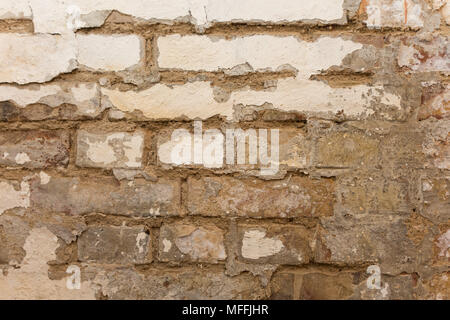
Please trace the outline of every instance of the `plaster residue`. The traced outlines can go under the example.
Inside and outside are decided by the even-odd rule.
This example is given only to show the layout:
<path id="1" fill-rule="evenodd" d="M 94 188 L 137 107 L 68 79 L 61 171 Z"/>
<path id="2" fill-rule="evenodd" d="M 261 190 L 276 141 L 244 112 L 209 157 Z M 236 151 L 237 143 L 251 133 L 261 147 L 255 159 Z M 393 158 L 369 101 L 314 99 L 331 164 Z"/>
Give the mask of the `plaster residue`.
<path id="1" fill-rule="evenodd" d="M 242 257 L 249 259 L 254 259 L 254 260 L 266 257 L 272 256 L 280 252 L 284 247 L 282 241 L 274 238 L 270 238 L 266 237 L 266 232 L 258 230 L 251 230 L 245 232 L 243 239 L 242 246 Z"/>

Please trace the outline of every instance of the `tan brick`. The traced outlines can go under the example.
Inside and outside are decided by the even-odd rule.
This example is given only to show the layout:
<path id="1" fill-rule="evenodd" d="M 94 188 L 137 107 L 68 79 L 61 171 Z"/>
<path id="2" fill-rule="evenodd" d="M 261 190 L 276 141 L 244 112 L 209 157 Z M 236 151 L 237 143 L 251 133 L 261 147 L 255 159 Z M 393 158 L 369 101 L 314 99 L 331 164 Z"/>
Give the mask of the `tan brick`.
<path id="1" fill-rule="evenodd" d="M 227 177 L 205 177 L 201 178 L 188 178 L 187 206 L 191 215 L 222 216 L 228 217 L 232 216 L 264 218 L 302 217 L 300 216 L 314 217 L 331 215 L 333 211 L 334 195 L 334 181 L 330 179 L 315 180 L 305 177 L 293 177 L 287 180 L 266 182 L 253 179 L 238 179 Z"/>
<path id="2" fill-rule="evenodd" d="M 263 226 L 245 225 L 239 225 L 238 230 L 238 252 L 239 258 L 248 263 L 268 264 L 289 265 L 300 265 L 309 263 L 312 257 L 311 241 L 313 241 L 312 232 L 302 226 L 294 226 L 272 225 Z"/>
<path id="3" fill-rule="evenodd" d="M 183 261 L 214 263 L 225 260 L 227 256 L 224 243 L 224 232 L 215 226 L 209 225 L 196 226 L 191 224 L 183 223 L 165 224 L 160 228 L 159 245 L 159 259 L 163 261 L 170 261 L 185 262 Z"/>
<path id="4" fill-rule="evenodd" d="M 29 131 L 16 131 L 0 132 L 0 165 L 14 167 L 39 168 L 44 168 L 56 166 L 64 166 L 68 164 L 69 160 L 69 133 L 61 131 L 46 131 L 33 130 Z"/>
<path id="5" fill-rule="evenodd" d="M 352 168 L 367 165 L 373 165 L 377 158 L 379 143 L 377 139 L 358 132 L 331 132 L 324 135 L 319 138 L 316 145 L 316 161 L 315 165 L 319 167 L 344 168 Z"/>
<path id="6" fill-rule="evenodd" d="M 99 213 L 142 217 L 174 215 L 183 215 L 180 206 L 180 182 L 176 180 L 170 180 L 162 179 L 157 182 L 151 182 L 140 180 L 119 183 L 112 177 L 78 178 L 64 178 L 51 176 L 48 182 L 43 184 L 39 179 L 34 179 L 32 184 L 31 199 L 31 206 L 36 209 L 45 210 L 53 212 L 62 212 L 75 215 L 93 213 Z"/>
<path id="7" fill-rule="evenodd" d="M 107 168 L 140 168 L 142 164 L 144 144 L 144 133 L 140 131 L 132 133 L 123 132 L 105 133 L 93 133 L 82 130 L 77 133 L 77 156 L 76 165 L 82 167 Z"/>
<path id="8" fill-rule="evenodd" d="M 109 263 L 114 264 L 131 264 L 150 263 L 152 260 L 151 256 L 150 235 L 146 232 L 144 227 L 127 227 L 123 226 L 121 227 L 103 226 L 91 226 L 79 236 L 78 245 L 78 259 L 83 262 Z"/>

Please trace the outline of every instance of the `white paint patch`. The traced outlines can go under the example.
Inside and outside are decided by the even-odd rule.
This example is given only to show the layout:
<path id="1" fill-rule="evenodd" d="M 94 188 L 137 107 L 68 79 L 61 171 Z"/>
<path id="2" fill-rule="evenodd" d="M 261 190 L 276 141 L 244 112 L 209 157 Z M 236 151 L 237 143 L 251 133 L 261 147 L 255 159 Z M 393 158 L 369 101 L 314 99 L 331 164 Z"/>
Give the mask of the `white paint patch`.
<path id="1" fill-rule="evenodd" d="M 438 246 L 440 249 L 439 257 L 440 256 L 444 256 L 442 257 L 450 258 L 450 229 L 448 229 L 445 233 L 440 236 L 438 240 Z"/>
<path id="2" fill-rule="evenodd" d="M 140 37 L 136 35 L 95 35 L 77 35 L 78 53 L 78 62 L 83 65 L 91 69 L 107 71 L 119 71 L 127 69 L 139 64 L 141 59 L 142 41 Z"/>
<path id="3" fill-rule="evenodd" d="M 171 241 L 167 239 L 163 239 L 162 244 L 163 242 L 163 252 L 167 253 L 168 252 L 169 252 L 172 246 L 172 245 Z"/>
<path id="4" fill-rule="evenodd" d="M 298 77 L 306 79 L 315 74 L 332 66 L 341 64 L 343 59 L 349 54 L 362 48 L 362 44 L 340 38 L 322 37 L 313 42 L 304 41 L 292 36 L 282 36 L 258 35 L 235 38 L 231 40 L 221 39 L 214 39 L 207 36 L 188 35 L 190 36 L 171 35 L 158 38 L 159 57 L 158 62 L 161 68 L 177 69 L 201 71 L 217 71 L 223 69 L 230 69 L 239 65 L 248 64 L 255 70 L 265 70 L 269 69 L 274 71 L 288 65 L 298 70 Z"/>
<path id="5" fill-rule="evenodd" d="M 144 253 L 148 242 L 148 234 L 144 232 L 142 232 L 138 234 L 136 238 L 136 245 L 140 254 Z"/>
<path id="6" fill-rule="evenodd" d="M 251 230 L 245 232 L 243 239 L 242 246 L 242 257 L 250 259 L 258 259 L 274 255 L 280 252 L 284 247 L 284 246 L 281 240 L 270 238 L 266 238 L 266 232 L 258 230 Z"/>
<path id="7" fill-rule="evenodd" d="M 41 185 L 45 185 L 49 183 L 51 178 L 51 176 L 47 175 L 45 172 L 41 171 L 40 174 L 40 179 Z"/>
<path id="8" fill-rule="evenodd" d="M 1 197 L 0 206 L 0 215 L 7 210 L 20 207 L 23 208 L 28 208 L 30 205 L 30 186 L 28 182 L 21 182 L 21 189 L 17 191 L 12 184 L 2 181 L 0 183 L 0 193 Z"/>
<path id="9" fill-rule="evenodd" d="M 45 227 L 32 229 L 26 240 L 23 249 L 27 253 L 19 269 L 10 269 L 6 275 L 0 274 L 0 300 L 11 299 L 32 300 L 55 299 L 69 300 L 76 299 L 95 299 L 96 289 L 91 287 L 89 282 L 85 282 L 82 287 L 80 283 L 80 290 L 69 290 L 66 285 L 67 279 L 55 280 L 50 280 L 48 274 L 49 267 L 48 262 L 56 259 L 56 251 L 59 246 L 57 237 Z"/>
<path id="10" fill-rule="evenodd" d="M 88 143 L 89 147 L 86 154 L 89 159 L 94 162 L 100 164 L 105 165 L 109 165 L 113 163 L 117 160 L 114 150 L 109 144 L 109 140 L 97 142 L 93 142 L 85 141 Z"/>
<path id="11" fill-rule="evenodd" d="M 31 161 L 31 160 L 28 155 L 29 154 L 23 153 L 18 153 L 15 158 L 16 163 L 21 165 Z"/>
<path id="12" fill-rule="evenodd" d="M 214 98 L 213 90 L 209 82 L 200 81 L 183 85 L 168 86 L 164 84 L 157 84 L 148 89 L 140 91 L 125 91 L 113 90 L 102 88 L 102 93 L 106 99 L 115 107 L 124 112 L 141 111 L 146 118 L 153 119 L 171 119 L 185 116 L 191 119 L 196 118 L 200 118 L 204 120 L 216 115 L 226 116 L 228 119 L 232 119 L 233 107 L 230 103 L 219 103 Z"/>

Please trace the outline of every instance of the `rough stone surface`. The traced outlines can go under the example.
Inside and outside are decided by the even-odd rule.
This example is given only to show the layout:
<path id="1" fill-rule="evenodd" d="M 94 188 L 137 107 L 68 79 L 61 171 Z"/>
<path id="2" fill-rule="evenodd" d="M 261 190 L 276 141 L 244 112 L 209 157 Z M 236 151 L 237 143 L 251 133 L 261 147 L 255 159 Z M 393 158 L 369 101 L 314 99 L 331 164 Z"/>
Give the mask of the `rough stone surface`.
<path id="1" fill-rule="evenodd" d="M 31 131 L 8 131 L 0 132 L 0 165 L 3 166 L 31 168 L 44 168 L 56 166 L 64 166 L 68 164 L 69 160 L 69 134 L 62 131 L 42 131 L 35 130 Z"/>
<path id="2" fill-rule="evenodd" d="M 242 180 L 231 178 L 206 177 L 201 179 L 195 178 L 188 178 L 188 193 L 187 206 L 190 214 L 208 216 L 248 216 L 256 218 L 276 218 L 306 216 L 324 216 L 332 214 L 334 182 L 330 180 L 314 180 L 304 177 L 297 177 L 283 181 L 275 181 L 261 184 L 256 180 Z"/>
<path id="3" fill-rule="evenodd" d="M 116 264 L 139 264 L 151 262 L 150 237 L 143 227 L 122 227 L 97 226 L 88 228 L 78 239 L 78 257 L 80 261 L 85 262 L 109 263 Z"/>
<path id="4" fill-rule="evenodd" d="M 312 257 L 312 251 L 311 247 L 312 241 L 312 232 L 301 226 L 282 226 L 272 225 L 265 227 L 246 225 L 240 225 L 238 231 L 239 250 L 238 254 L 240 258 L 247 262 L 258 263 L 264 263 L 286 265 L 300 265 L 309 263 Z"/>
<path id="5" fill-rule="evenodd" d="M 31 206 L 39 210 L 45 210 L 75 215 L 93 213 L 100 213 L 143 217 L 173 215 L 181 215 L 182 213 L 179 207 L 180 195 L 180 185 L 177 180 L 169 181 L 160 180 L 156 183 L 138 180 L 131 182 L 125 182 L 117 183 L 114 178 L 65 178 L 52 176 L 49 182 L 43 185 L 39 178 L 33 180 L 31 196 Z"/>
<path id="6" fill-rule="evenodd" d="M 225 260 L 227 256 L 225 251 L 224 240 L 224 235 L 222 230 L 212 225 L 207 225 L 199 227 L 188 224 L 176 224 L 174 225 L 163 225 L 160 230 L 159 257 L 162 261 L 179 261 L 177 262 L 188 261 L 214 263 Z"/>
<path id="7" fill-rule="evenodd" d="M 142 132 L 129 133 L 121 132 L 106 134 L 97 134 L 84 131 L 79 131 L 77 137 L 77 165 L 81 167 L 114 168 L 140 168 L 142 164 L 144 141 L 144 136 Z"/>
<path id="8" fill-rule="evenodd" d="M 393 300 L 450 299 L 450 166 L 449 47 L 450 3 L 446 0 L 115 0 L 0 0 L 0 299 L 196 299 Z"/>

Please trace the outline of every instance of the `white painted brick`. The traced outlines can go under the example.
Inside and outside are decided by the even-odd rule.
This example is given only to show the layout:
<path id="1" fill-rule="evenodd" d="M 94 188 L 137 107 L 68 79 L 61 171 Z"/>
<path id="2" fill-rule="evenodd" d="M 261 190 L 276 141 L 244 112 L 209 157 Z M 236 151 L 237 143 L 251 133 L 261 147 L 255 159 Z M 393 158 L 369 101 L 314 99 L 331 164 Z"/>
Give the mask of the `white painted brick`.
<path id="1" fill-rule="evenodd" d="M 405 27 L 420 28 L 424 26 L 424 22 L 425 16 L 421 5 L 411 0 L 367 0 L 365 6 L 365 11 L 367 14 L 367 18 L 365 21 L 368 27 L 374 28 L 389 27 Z"/>
<path id="2" fill-rule="evenodd" d="M 262 106 L 269 103 L 274 108 L 282 111 L 297 112 L 303 112 L 316 115 L 331 116 L 343 110 L 346 116 L 359 116 L 370 115 L 375 112 L 371 107 L 383 102 L 388 108 L 400 110 L 401 106 L 401 97 L 384 91 L 383 86 L 373 86 L 359 85 L 347 88 L 333 88 L 322 82 L 295 78 L 279 79 L 276 87 L 262 91 L 255 91 L 248 88 L 233 92 L 228 100 L 220 103 L 214 100 L 213 91 L 209 82 L 197 82 L 174 86 L 171 88 L 163 84 L 157 84 L 149 89 L 138 92 L 113 90 L 102 88 L 103 102 L 107 103 L 121 111 L 126 112 L 140 111 L 147 119 L 172 119 L 185 116 L 191 119 L 197 118 L 206 119 L 216 115 L 224 116 L 229 120 L 233 120 L 233 110 L 235 105 L 254 106 Z"/>
<path id="3" fill-rule="evenodd" d="M 75 26 L 75 29 L 82 27 L 94 27 L 102 25 L 109 13 L 113 10 L 138 18 L 156 22 L 170 23 L 174 20 L 180 20 L 189 21 L 198 25 L 208 25 L 214 22 L 245 21 L 249 20 L 270 22 L 299 21 L 306 21 L 335 22 L 339 20 L 345 21 L 343 6 L 344 0 L 259 0 L 248 0 L 244 1 L 230 0 L 137 0 L 130 1 L 118 0 L 72 0 L 68 2 L 64 0 L 51 0 L 51 7 L 47 1 L 37 0 L 28 0 L 32 9 L 35 31 L 41 33 L 64 33 L 71 32 L 68 26 Z"/>
<path id="4" fill-rule="evenodd" d="M 73 40 L 61 36 L 41 35 L 0 34 L 0 82 L 26 84 L 24 83 L 36 82 L 41 83 L 51 80 L 61 73 L 70 72 L 76 68 L 76 46 Z"/>
<path id="5" fill-rule="evenodd" d="M 278 110 L 287 111 L 307 112 L 313 114 L 335 114 L 343 110 L 346 116 L 369 115 L 375 112 L 370 108 L 378 103 L 382 103 L 389 107 L 396 109 L 400 108 L 401 99 L 399 96 L 385 92 L 383 87 L 372 87 L 364 85 L 359 85 L 346 88 L 333 88 L 322 82 L 293 78 L 279 80 L 275 90 L 260 91 L 246 90 L 233 92 L 230 99 L 233 105 L 240 104 L 261 106 L 268 103 Z"/>
<path id="6" fill-rule="evenodd" d="M 24 87 L 18 87 L 10 85 L 0 85 L 0 101 L 10 101 L 23 108 L 33 104 L 43 104 L 52 107 L 57 107 L 63 104 L 70 104 L 77 107 L 77 113 L 87 116 L 97 116 L 103 110 L 100 106 L 100 94 L 98 85 L 90 83 L 81 83 L 69 85 L 64 85 L 58 84 L 38 85 L 32 85 Z"/>
<path id="7" fill-rule="evenodd" d="M 331 21 L 340 19 L 344 17 L 343 0 L 267 0 L 263 1 L 257 0 L 210 0 L 206 8 L 207 16 L 210 21 L 226 22 L 231 21 L 247 21 L 254 20 L 275 22 L 288 21 L 316 20 L 327 21 Z"/>
<path id="8" fill-rule="evenodd" d="M 114 35 L 108 36 L 107 35 L 91 35 L 77 35 L 78 53 L 78 62 L 85 67 L 92 69 L 106 71 L 121 71 L 139 64 L 141 57 L 143 45 L 143 41 L 139 36 L 133 35 Z"/>
<path id="9" fill-rule="evenodd" d="M 87 132 L 82 130 L 78 132 L 77 143 L 77 157 L 76 164 L 81 167 L 108 168 L 141 168 L 142 162 L 144 143 L 144 134 L 140 132 L 131 133 L 121 132 L 106 134 L 98 134 Z"/>
<path id="10" fill-rule="evenodd" d="M 31 8 L 27 0 L 0 0 L 0 19 L 28 19 L 32 17 Z"/>
<path id="11" fill-rule="evenodd" d="M 175 85 L 171 87 L 163 84 L 157 84 L 150 88 L 139 92 L 133 91 L 125 91 L 113 90 L 102 88 L 103 102 L 107 104 L 107 100 L 113 106 L 118 109 L 125 112 L 141 111 L 146 118 L 153 119 L 171 119 L 184 116 L 191 118 L 197 118 L 206 119 L 217 114 L 231 118 L 232 114 L 232 105 L 228 103 L 219 103 L 214 99 L 213 90 L 209 82 L 200 82 L 202 81 L 181 85 Z"/>
<path id="12" fill-rule="evenodd" d="M 307 78 L 311 75 L 334 65 L 340 65 L 345 56 L 363 47 L 361 44 L 339 38 L 322 37 L 313 42 L 302 41 L 292 36 L 282 37 L 262 35 L 234 38 L 233 40 L 215 39 L 205 36 L 189 36 L 171 35 L 158 38 L 159 57 L 158 61 L 160 68 L 213 71 L 232 68 L 238 65 L 248 63 L 253 69 L 258 70 L 268 69 L 275 70 L 287 64 L 299 70 L 299 75 Z"/>

